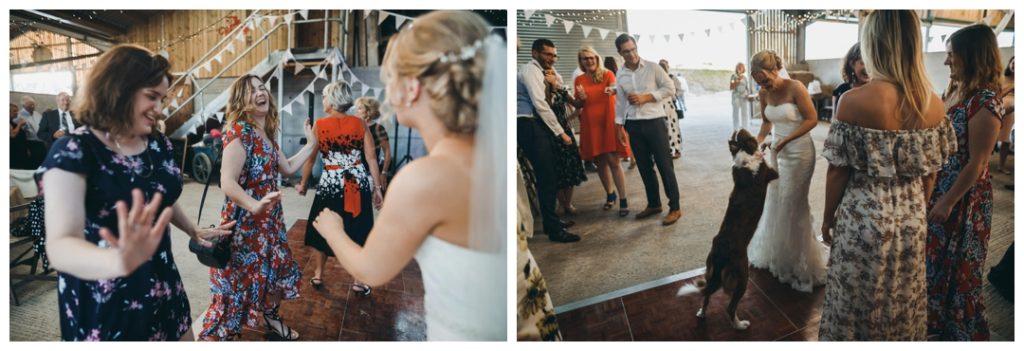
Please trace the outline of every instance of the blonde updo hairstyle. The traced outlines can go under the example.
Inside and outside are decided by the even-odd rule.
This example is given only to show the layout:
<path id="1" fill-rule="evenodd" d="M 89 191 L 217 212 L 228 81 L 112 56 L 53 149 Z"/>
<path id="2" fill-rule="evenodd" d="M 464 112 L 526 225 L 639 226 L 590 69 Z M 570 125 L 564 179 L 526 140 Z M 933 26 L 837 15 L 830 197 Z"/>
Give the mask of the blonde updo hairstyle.
<path id="1" fill-rule="evenodd" d="M 749 73 L 752 75 L 759 72 L 765 73 L 772 72 L 779 72 L 783 68 L 781 59 L 774 51 L 768 50 L 764 50 L 753 55 L 750 60 Z"/>
<path id="2" fill-rule="evenodd" d="M 461 55 L 464 48 L 471 47 L 478 41 L 483 41 L 489 34 L 488 26 L 480 16 L 468 11 L 434 11 L 416 19 L 413 25 L 397 34 L 389 41 L 381 69 L 381 81 L 390 82 L 403 78 L 414 78 L 420 81 L 423 94 L 429 98 L 429 107 L 450 133 L 473 134 L 477 128 L 478 98 L 482 88 L 485 61 L 483 49 L 478 49 L 473 57 L 450 60 L 440 60 L 442 55 L 453 54 L 457 57 Z M 401 88 L 401 83 L 394 85 Z"/>

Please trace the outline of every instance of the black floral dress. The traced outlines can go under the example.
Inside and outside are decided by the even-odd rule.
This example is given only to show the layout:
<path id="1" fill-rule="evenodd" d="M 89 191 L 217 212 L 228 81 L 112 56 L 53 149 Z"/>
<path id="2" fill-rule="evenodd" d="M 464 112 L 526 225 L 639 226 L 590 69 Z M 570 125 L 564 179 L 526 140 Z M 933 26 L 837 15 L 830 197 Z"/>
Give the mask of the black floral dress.
<path id="1" fill-rule="evenodd" d="M 550 105 L 559 123 L 567 135 L 572 139 L 572 143 L 569 145 L 564 144 L 559 136 L 554 136 L 553 146 L 554 145 L 556 175 L 558 178 L 558 189 L 563 189 L 569 187 L 577 186 L 587 179 L 585 173 L 580 155 L 578 143 L 576 139 L 573 131 L 567 120 L 568 111 L 567 106 L 569 102 L 568 90 L 563 89 L 559 89 L 551 91 L 550 98 Z"/>
<path id="2" fill-rule="evenodd" d="M 177 340 L 189 329 L 191 322 L 189 302 L 171 250 L 170 232 L 169 227 L 151 259 L 126 277 L 102 280 L 85 280 L 63 272 L 58 273 L 58 297 L 61 331 L 61 339 L 69 341 L 93 340 Z M 163 194 L 161 210 L 173 205 L 182 192 L 182 179 L 180 169 L 174 161 L 171 142 L 163 135 L 150 138 L 146 150 L 135 156 L 121 155 L 108 148 L 87 127 L 81 127 L 67 136 L 56 141 L 45 161 L 36 173 L 36 179 L 40 184 L 44 173 L 54 168 L 82 175 L 86 178 L 84 239 L 102 248 L 110 247 L 99 235 L 100 228 L 105 226 L 119 236 L 115 206 L 117 201 L 124 201 L 131 206 L 133 188 L 141 189 L 147 202 L 157 193 Z M 60 199 L 58 194 L 50 194 L 51 201 Z"/>

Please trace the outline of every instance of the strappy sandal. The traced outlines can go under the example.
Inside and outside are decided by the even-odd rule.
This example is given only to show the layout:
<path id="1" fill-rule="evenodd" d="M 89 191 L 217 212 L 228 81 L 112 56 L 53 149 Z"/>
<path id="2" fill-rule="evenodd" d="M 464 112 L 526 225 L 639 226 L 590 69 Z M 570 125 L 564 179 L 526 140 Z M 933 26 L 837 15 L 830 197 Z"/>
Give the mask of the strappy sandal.
<path id="1" fill-rule="evenodd" d="M 352 290 L 359 294 L 360 295 L 364 296 L 368 296 L 372 293 L 372 288 L 365 284 L 359 283 L 354 283 L 352 286 Z"/>
<path id="2" fill-rule="evenodd" d="M 319 290 L 323 288 L 323 280 L 320 278 L 316 278 L 314 277 L 309 280 L 310 283 L 313 288 Z"/>
<path id="3" fill-rule="evenodd" d="M 282 317 L 278 313 L 278 309 L 276 306 L 274 309 L 263 312 L 263 317 L 268 329 L 283 340 L 292 341 L 299 339 L 299 334 L 285 324 Z M 277 328 L 273 327 L 271 321 L 277 322 L 278 326 Z"/>
<path id="4" fill-rule="evenodd" d="M 619 211 L 618 213 L 619 217 L 626 217 L 629 213 L 628 205 L 627 200 L 626 198 L 623 198 L 619 200 Z"/>
<path id="5" fill-rule="evenodd" d="M 603 206 L 603 210 L 609 210 L 613 207 L 615 202 L 617 198 L 617 194 L 614 192 L 606 194 L 606 202 Z"/>

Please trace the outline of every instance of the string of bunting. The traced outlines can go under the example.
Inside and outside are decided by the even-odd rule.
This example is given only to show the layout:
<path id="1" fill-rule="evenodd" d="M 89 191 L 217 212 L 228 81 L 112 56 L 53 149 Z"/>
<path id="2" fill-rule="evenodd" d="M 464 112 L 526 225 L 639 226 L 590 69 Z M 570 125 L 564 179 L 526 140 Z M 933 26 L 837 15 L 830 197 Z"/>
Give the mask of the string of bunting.
<path id="1" fill-rule="evenodd" d="M 574 28 L 579 27 L 583 33 L 584 38 L 588 38 L 596 30 L 602 40 L 613 40 L 618 36 L 624 34 L 630 34 L 635 40 L 639 41 L 643 38 L 648 38 L 652 44 L 656 39 L 661 38 L 670 43 L 673 38 L 678 38 L 679 42 L 684 42 L 687 37 L 694 38 L 698 32 L 663 34 L 648 34 L 630 33 L 589 25 L 579 24 L 578 21 L 569 20 L 549 13 L 539 14 L 537 10 L 522 10 L 526 22 L 534 16 L 543 16 L 544 22 L 549 28 L 559 22 L 562 24 L 566 34 L 569 34 Z M 722 33 L 726 30 L 736 30 L 738 24 L 742 26 L 746 24 L 745 18 L 738 21 L 707 28 L 703 29 L 705 36 L 711 38 L 714 29 L 718 33 Z M 609 38 L 609 34 L 614 34 L 610 37 Z"/>

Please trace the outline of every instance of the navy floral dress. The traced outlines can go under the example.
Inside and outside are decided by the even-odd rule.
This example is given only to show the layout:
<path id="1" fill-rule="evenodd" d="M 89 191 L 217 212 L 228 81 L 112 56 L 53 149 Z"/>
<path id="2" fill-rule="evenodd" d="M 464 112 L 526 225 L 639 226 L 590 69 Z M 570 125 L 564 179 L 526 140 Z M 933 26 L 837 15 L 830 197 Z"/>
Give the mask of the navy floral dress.
<path id="1" fill-rule="evenodd" d="M 928 288 L 928 334 L 937 335 L 939 340 L 989 340 L 990 334 L 985 311 L 983 281 L 982 277 L 987 253 L 987 242 L 991 233 L 993 195 L 989 169 L 986 163 L 980 175 L 966 194 L 955 203 L 947 220 L 943 223 L 929 221 L 928 228 L 926 264 Z M 941 197 L 950 191 L 969 159 L 969 120 L 984 108 L 1001 120 L 1004 112 L 1001 101 L 994 91 L 983 89 L 950 108 L 947 113 L 956 132 L 959 147 L 938 174 L 934 191 L 928 206 L 929 211 Z"/>
<path id="2" fill-rule="evenodd" d="M 70 341 L 91 340 L 178 340 L 191 326 L 190 308 L 184 287 L 172 254 L 169 227 L 150 261 L 142 265 L 126 277 L 97 281 L 80 279 L 70 274 L 58 272 L 58 297 L 62 340 Z M 164 194 L 160 211 L 174 204 L 183 189 L 180 169 L 174 161 L 171 142 L 164 135 L 150 137 L 146 151 L 134 156 L 120 155 L 107 147 L 86 127 L 81 127 L 67 136 L 56 141 L 35 176 L 41 187 L 42 175 L 52 168 L 83 175 L 86 179 L 84 239 L 102 248 L 110 245 L 97 234 L 102 226 L 119 236 L 115 205 L 121 199 L 131 206 L 133 187 L 142 190 L 147 202 L 158 192 Z M 58 195 L 50 194 L 50 200 L 59 200 Z"/>

